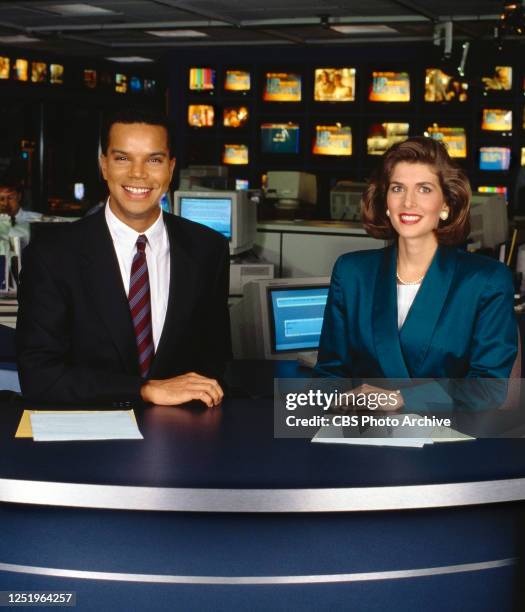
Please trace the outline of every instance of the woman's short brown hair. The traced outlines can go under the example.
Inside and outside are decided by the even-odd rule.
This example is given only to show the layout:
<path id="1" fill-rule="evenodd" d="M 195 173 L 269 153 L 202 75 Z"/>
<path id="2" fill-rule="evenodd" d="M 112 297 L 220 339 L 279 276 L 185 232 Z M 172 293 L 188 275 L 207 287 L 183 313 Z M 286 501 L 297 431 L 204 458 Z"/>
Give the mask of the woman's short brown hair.
<path id="1" fill-rule="evenodd" d="M 471 196 L 471 188 L 467 177 L 463 171 L 450 157 L 444 145 L 436 140 L 425 137 L 412 137 L 405 141 L 395 144 L 383 155 L 380 165 L 372 177 L 363 195 L 362 216 L 364 227 L 371 236 L 382 239 L 391 239 L 397 236 L 386 213 L 386 197 L 394 167 L 400 162 L 425 164 L 431 167 L 438 177 L 445 201 L 449 208 L 449 218 L 445 221 L 440 221 L 439 226 L 435 231 L 439 244 L 452 245 L 464 243 L 470 232 L 469 212 Z"/>

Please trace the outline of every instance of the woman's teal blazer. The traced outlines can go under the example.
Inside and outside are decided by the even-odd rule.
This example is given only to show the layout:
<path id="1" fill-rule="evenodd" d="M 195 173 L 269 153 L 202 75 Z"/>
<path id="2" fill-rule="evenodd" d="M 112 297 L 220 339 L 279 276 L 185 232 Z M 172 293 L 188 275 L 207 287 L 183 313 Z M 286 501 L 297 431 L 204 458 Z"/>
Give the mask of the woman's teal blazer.
<path id="1" fill-rule="evenodd" d="M 395 245 L 384 249 L 353 252 L 341 256 L 334 266 L 322 330 L 316 371 L 318 375 L 351 378 L 508 378 L 517 353 L 517 325 L 514 313 L 512 276 L 508 268 L 498 261 L 454 248 L 439 246 L 402 327 L 398 331 L 396 272 L 397 249 Z"/>

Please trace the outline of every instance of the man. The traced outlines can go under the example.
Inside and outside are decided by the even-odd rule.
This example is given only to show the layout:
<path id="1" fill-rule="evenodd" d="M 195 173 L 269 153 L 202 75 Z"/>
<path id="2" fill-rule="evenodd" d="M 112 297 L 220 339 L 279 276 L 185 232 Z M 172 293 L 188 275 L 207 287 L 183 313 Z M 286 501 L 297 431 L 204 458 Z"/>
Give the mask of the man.
<path id="1" fill-rule="evenodd" d="M 21 208 L 22 192 L 19 184 L 12 179 L 5 177 L 0 180 L 0 214 L 5 214 L 10 216 L 13 225 L 20 223 L 25 223 L 33 221 L 39 221 L 42 216 L 40 213 L 25 210 Z"/>
<path id="2" fill-rule="evenodd" d="M 220 377 L 231 350 L 227 304 L 229 263 L 228 243 L 220 234 L 198 224 L 161 212 L 158 200 L 168 190 L 175 164 L 170 148 L 169 127 L 165 118 L 140 111 L 121 111 L 111 118 L 102 132 L 100 166 L 109 190 L 108 204 L 101 211 L 65 227 L 52 228 L 29 245 L 23 257 L 16 338 L 20 381 L 24 397 L 36 402 L 77 403 L 144 401 L 162 405 L 176 405 L 192 400 L 200 400 L 210 407 L 219 404 L 224 394 L 215 378 Z"/>

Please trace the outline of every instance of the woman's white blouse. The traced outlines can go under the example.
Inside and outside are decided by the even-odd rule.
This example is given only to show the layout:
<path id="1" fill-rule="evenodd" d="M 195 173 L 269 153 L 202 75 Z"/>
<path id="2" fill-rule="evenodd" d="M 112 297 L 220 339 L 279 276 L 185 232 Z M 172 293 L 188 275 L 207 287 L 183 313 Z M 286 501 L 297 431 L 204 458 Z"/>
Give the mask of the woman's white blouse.
<path id="1" fill-rule="evenodd" d="M 416 295 L 422 283 L 407 285 L 397 283 L 397 299 L 398 321 L 398 329 L 401 329 Z"/>

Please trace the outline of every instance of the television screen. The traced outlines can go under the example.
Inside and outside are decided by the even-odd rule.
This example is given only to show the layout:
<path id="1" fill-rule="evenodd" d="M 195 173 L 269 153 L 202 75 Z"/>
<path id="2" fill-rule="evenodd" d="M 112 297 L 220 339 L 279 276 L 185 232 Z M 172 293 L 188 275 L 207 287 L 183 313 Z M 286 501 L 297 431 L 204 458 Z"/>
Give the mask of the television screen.
<path id="1" fill-rule="evenodd" d="M 525 147 L 522 147 L 521 150 L 521 166 L 525 166 Z"/>
<path id="2" fill-rule="evenodd" d="M 355 68 L 320 68 L 315 70 L 314 100 L 317 101 L 347 102 L 355 100 Z"/>
<path id="3" fill-rule="evenodd" d="M 240 92 L 245 92 L 250 90 L 251 86 L 251 77 L 249 72 L 241 70 L 226 70 L 224 87 L 225 91 Z"/>
<path id="4" fill-rule="evenodd" d="M 127 93 L 128 89 L 127 76 L 123 74 L 119 73 L 118 73 L 116 74 L 115 75 L 115 91 L 118 93 Z"/>
<path id="5" fill-rule="evenodd" d="M 237 106 L 235 107 L 228 107 L 224 108 L 223 115 L 223 125 L 226 127 L 237 128 L 244 127 L 248 120 L 248 108 L 245 106 Z"/>
<path id="6" fill-rule="evenodd" d="M 425 135 L 429 136 L 434 139 L 439 141 L 446 145 L 450 157 L 455 158 L 467 158 L 467 146 L 465 129 L 462 127 L 444 127 L 434 124 L 426 129 Z"/>
<path id="7" fill-rule="evenodd" d="M 14 71 L 13 78 L 18 81 L 27 82 L 29 78 L 29 65 L 28 60 L 24 59 L 16 59 L 14 67 Z"/>
<path id="8" fill-rule="evenodd" d="M 9 79 L 10 73 L 10 59 L 11 58 L 7 57 L 0 56 L 0 79 Z"/>
<path id="9" fill-rule="evenodd" d="M 188 126 L 199 128 L 206 127 L 212 127 L 214 124 L 214 107 L 210 105 L 188 105 Z"/>
<path id="10" fill-rule="evenodd" d="M 231 239 L 231 229 L 232 199 L 229 197 L 211 196 L 209 197 L 182 197 L 180 201 L 180 216 L 187 219 L 200 223 L 220 233 L 228 239 Z"/>
<path id="11" fill-rule="evenodd" d="M 482 170 L 508 170 L 510 163 L 510 158 L 511 152 L 510 148 L 504 147 L 480 147 L 480 155 L 479 168 Z"/>
<path id="12" fill-rule="evenodd" d="M 247 165 L 249 161 L 248 149 L 247 145 L 241 144 L 225 144 L 223 148 L 222 163 L 229 165 Z"/>
<path id="13" fill-rule="evenodd" d="M 344 126 L 340 124 L 334 125 L 316 125 L 316 130 L 314 142 L 311 153 L 319 155 L 342 156 L 348 156 L 352 155 L 352 134 L 350 126 Z"/>
<path id="14" fill-rule="evenodd" d="M 408 138 L 409 130 L 409 123 L 382 123 L 371 125 L 368 132 L 367 145 L 367 151 L 369 155 L 382 155 L 395 143 L 404 141 Z"/>
<path id="15" fill-rule="evenodd" d="M 462 81 L 447 74 L 438 68 L 426 68 L 425 85 L 425 93 L 424 98 L 426 102 L 466 102 L 468 98 L 468 83 Z"/>
<path id="16" fill-rule="evenodd" d="M 210 68 L 201 68 L 195 67 L 190 69 L 189 74 L 189 89 L 195 91 L 211 91 L 215 89 L 215 70 Z"/>
<path id="17" fill-rule="evenodd" d="M 236 179 L 235 182 L 235 188 L 238 192 L 240 190 L 245 191 L 249 189 L 249 181 L 246 179 Z"/>
<path id="18" fill-rule="evenodd" d="M 301 75 L 292 73 L 266 73 L 266 78 L 263 95 L 263 100 L 271 102 L 297 102 L 301 101 Z"/>
<path id="19" fill-rule="evenodd" d="M 512 66 L 496 66 L 492 75 L 482 77 L 482 81 L 485 91 L 495 91 L 500 90 L 509 91 L 512 87 Z"/>
<path id="20" fill-rule="evenodd" d="M 129 83 L 130 91 L 135 92 L 141 92 L 143 89 L 142 80 L 138 77 L 133 75 L 130 79 Z"/>
<path id="21" fill-rule="evenodd" d="M 97 71 L 93 69 L 84 69 L 83 77 L 84 79 L 84 85 L 89 88 L 93 89 L 96 88 L 97 84 Z"/>
<path id="22" fill-rule="evenodd" d="M 298 153 L 299 149 L 299 143 L 300 129 L 298 124 L 292 123 L 265 123 L 261 125 L 261 149 L 263 153 Z"/>
<path id="23" fill-rule="evenodd" d="M 494 131 L 512 131 L 512 111 L 505 109 L 483 109 L 482 121 L 481 126 L 483 130 Z"/>
<path id="24" fill-rule="evenodd" d="M 369 100 L 375 102 L 410 102 L 410 81 L 408 72 L 372 72 L 372 82 L 369 94 Z"/>
<path id="25" fill-rule="evenodd" d="M 33 61 L 31 64 L 31 81 L 34 83 L 43 83 L 47 82 L 47 64 L 44 62 L 39 62 Z"/>
<path id="26" fill-rule="evenodd" d="M 156 89 L 156 80 L 152 79 L 144 79 L 144 92 L 147 93 L 154 93 Z"/>
<path id="27" fill-rule="evenodd" d="M 50 64 L 50 82 L 53 84 L 63 84 L 64 66 L 59 64 Z"/>
<path id="28" fill-rule="evenodd" d="M 100 85 L 110 90 L 113 86 L 113 78 L 111 73 L 105 71 L 100 73 L 100 80 L 99 78 Z"/>
<path id="29" fill-rule="evenodd" d="M 328 294 L 328 287 L 311 287 L 269 288 L 268 293 L 272 323 L 272 352 L 279 352 L 303 350 L 313 350 L 318 348 L 323 320 Z"/>
<path id="30" fill-rule="evenodd" d="M 479 186 L 477 190 L 480 193 L 490 193 L 503 194 L 505 198 L 506 200 L 508 191 L 506 186 Z"/>

